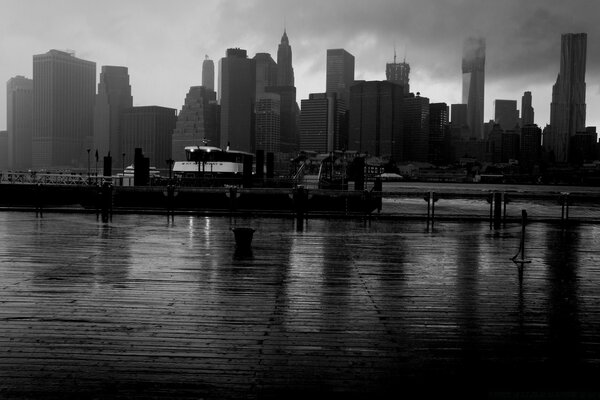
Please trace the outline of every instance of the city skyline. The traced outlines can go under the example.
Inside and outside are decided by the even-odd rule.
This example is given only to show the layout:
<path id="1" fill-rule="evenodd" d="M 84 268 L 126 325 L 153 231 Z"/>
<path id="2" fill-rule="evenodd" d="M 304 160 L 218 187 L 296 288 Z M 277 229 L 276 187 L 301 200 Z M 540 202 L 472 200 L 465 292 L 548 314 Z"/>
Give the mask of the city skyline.
<path id="1" fill-rule="evenodd" d="M 600 56 L 599 52 L 600 30 L 593 21 L 594 10 L 600 11 L 600 4 L 586 0 L 565 3 L 542 1 L 509 1 L 499 2 L 449 1 L 442 3 L 430 1 L 413 2 L 378 1 L 369 6 L 357 1 L 304 2 L 300 5 L 290 1 L 209 1 L 200 3 L 179 0 L 174 7 L 155 2 L 144 2 L 148 7 L 140 8 L 140 1 L 129 1 L 118 7 L 110 7 L 112 0 L 97 5 L 65 0 L 49 3 L 36 0 L 21 2 L 5 0 L 0 7 L 7 21 L 0 29 L 0 51 L 4 54 L 0 67 L 0 77 L 5 82 L 19 74 L 32 79 L 32 56 L 54 49 L 74 49 L 77 57 L 95 62 L 97 66 L 112 65 L 128 67 L 134 105 L 157 105 L 180 110 L 190 87 L 201 84 L 204 55 L 216 61 L 224 57 L 227 48 L 236 47 L 247 49 L 249 58 L 260 52 L 268 52 L 275 59 L 282 34 L 286 31 L 294 56 L 293 63 L 298 104 L 310 94 L 325 91 L 326 49 L 342 48 L 354 55 L 356 80 L 385 80 L 385 65 L 393 61 L 395 47 L 411 68 L 411 92 L 419 92 L 434 102 L 445 102 L 449 105 L 462 102 L 462 43 L 466 37 L 479 36 L 486 38 L 486 53 L 484 122 L 494 118 L 493 101 L 500 98 L 519 101 L 525 91 L 531 91 L 536 123 L 542 127 L 549 122 L 552 87 L 559 73 L 561 34 L 585 32 L 589 36 L 586 79 L 587 126 L 600 126 Z M 2 85 L 4 92 L 0 93 L 0 109 L 6 110 L 6 85 Z M 6 114 L 0 113 L 0 130 L 6 129 Z"/>

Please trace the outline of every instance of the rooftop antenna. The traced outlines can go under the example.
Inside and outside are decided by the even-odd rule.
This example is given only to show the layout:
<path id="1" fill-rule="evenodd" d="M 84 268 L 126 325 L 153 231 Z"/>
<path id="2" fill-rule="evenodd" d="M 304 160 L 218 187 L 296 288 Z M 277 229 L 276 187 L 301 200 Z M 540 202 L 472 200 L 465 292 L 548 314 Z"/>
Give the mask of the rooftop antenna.
<path id="1" fill-rule="evenodd" d="M 406 59 L 407 49 L 405 44 L 404 54 L 404 58 L 403 63 L 406 63 Z"/>
<path id="2" fill-rule="evenodd" d="M 396 45 L 394 41 L 394 64 L 398 63 L 396 61 Z"/>

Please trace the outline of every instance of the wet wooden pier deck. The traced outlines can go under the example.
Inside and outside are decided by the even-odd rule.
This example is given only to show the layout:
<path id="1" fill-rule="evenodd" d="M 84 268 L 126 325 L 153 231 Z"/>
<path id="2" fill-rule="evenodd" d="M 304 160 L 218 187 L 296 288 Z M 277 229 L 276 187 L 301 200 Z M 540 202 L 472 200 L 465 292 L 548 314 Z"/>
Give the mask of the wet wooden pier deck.
<path id="1" fill-rule="evenodd" d="M 0 398 L 38 399 L 55 398 L 186 398 L 201 399 L 248 398 L 304 398 L 317 395 L 339 398 L 375 398 L 379 395 L 413 398 L 415 393 L 471 395 L 478 398 L 508 398 L 505 392 L 583 392 L 592 399 L 600 390 L 600 227 L 592 223 L 565 229 L 541 223 L 530 224 L 527 231 L 526 264 L 521 280 L 511 258 L 519 247 L 520 227 L 514 223 L 494 232 L 485 222 L 438 222 L 432 231 L 421 221 L 312 220 L 299 232 L 289 219 L 254 219 L 207 217 L 117 215 L 106 225 L 87 214 L 46 214 L 40 219 L 30 212 L 0 212 Z M 251 252 L 236 251 L 230 227 L 247 226 L 256 229 Z"/>

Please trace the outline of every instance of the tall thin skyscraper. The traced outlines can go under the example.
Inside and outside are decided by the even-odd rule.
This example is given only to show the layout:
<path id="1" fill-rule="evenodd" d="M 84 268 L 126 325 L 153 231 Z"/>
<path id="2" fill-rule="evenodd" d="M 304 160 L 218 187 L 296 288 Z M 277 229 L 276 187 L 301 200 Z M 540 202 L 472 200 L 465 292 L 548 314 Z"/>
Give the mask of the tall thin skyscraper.
<path id="1" fill-rule="evenodd" d="M 73 54 L 56 50 L 51 50 L 44 54 L 33 56 L 33 126 L 32 163 L 34 168 L 44 168 L 53 167 L 60 168 L 85 167 L 87 156 L 86 149 L 92 145 L 93 137 L 93 120 L 96 86 L 96 63 L 76 58 Z"/>
<path id="2" fill-rule="evenodd" d="M 232 149 L 241 151 L 254 152 L 255 143 L 253 117 L 255 100 L 256 82 L 256 67 L 255 60 L 247 58 L 246 50 L 235 48 L 226 50 L 226 56 L 220 60 L 220 86 L 221 120 L 221 147 L 230 145 Z"/>
<path id="3" fill-rule="evenodd" d="M 214 91 L 214 62 L 206 55 L 203 62 L 202 73 L 202 86 Z"/>
<path id="4" fill-rule="evenodd" d="M 101 156 L 107 155 L 110 151 L 114 158 L 118 156 L 122 153 L 121 146 L 121 140 L 119 127 L 120 121 L 120 115 L 124 110 L 133 106 L 129 76 L 127 67 L 117 66 L 102 66 L 94 110 L 94 139 L 93 148 L 97 150 Z"/>
<path id="5" fill-rule="evenodd" d="M 350 93 L 350 86 L 354 83 L 355 59 L 353 55 L 343 49 L 327 49 L 327 55 L 326 78 L 326 93 L 337 93 L 337 98 L 343 101 L 347 109 L 349 105 Z"/>
<path id="6" fill-rule="evenodd" d="M 396 63 L 396 54 L 394 51 L 394 63 L 386 63 L 386 80 L 403 86 L 403 92 L 405 95 L 410 92 L 409 81 L 410 65 L 404 61 L 401 63 Z"/>
<path id="7" fill-rule="evenodd" d="M 467 105 L 468 121 L 468 125 L 471 131 L 471 136 L 482 140 L 484 136 L 483 124 L 484 116 L 484 95 L 485 73 L 485 39 L 481 38 L 467 38 L 464 43 L 462 64 L 463 80 L 463 88 L 462 97 L 463 103 Z"/>
<path id="8" fill-rule="evenodd" d="M 534 124 L 534 109 L 532 106 L 532 96 L 530 91 L 526 91 L 522 97 L 521 108 L 521 117 L 523 126 Z"/>
<path id="9" fill-rule="evenodd" d="M 294 86 L 294 72 L 292 64 L 292 50 L 286 32 L 284 28 L 284 32 L 280 43 L 278 47 L 277 58 L 278 71 L 277 80 L 277 86 Z"/>
<path id="10" fill-rule="evenodd" d="M 33 105 L 33 80 L 20 76 L 18 76 L 10 79 L 7 83 L 7 167 L 14 170 L 25 170 L 31 168 L 32 164 L 32 127 Z"/>
<path id="11" fill-rule="evenodd" d="M 576 133 L 585 131 L 586 107 L 585 101 L 586 89 L 585 77 L 586 63 L 587 33 L 563 34 L 561 38 L 561 47 L 560 70 L 555 85 L 553 86 L 550 119 L 551 133 L 548 138 L 544 137 L 544 147 L 549 151 L 553 151 L 556 162 L 566 162 L 569 154 L 569 141 Z"/>

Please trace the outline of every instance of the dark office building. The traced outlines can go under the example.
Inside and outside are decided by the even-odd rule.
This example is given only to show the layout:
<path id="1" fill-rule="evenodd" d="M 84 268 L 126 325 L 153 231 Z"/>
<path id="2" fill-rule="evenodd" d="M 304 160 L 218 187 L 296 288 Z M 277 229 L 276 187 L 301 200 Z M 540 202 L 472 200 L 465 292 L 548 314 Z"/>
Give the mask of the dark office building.
<path id="1" fill-rule="evenodd" d="M 254 132 L 254 108 L 256 92 L 256 67 L 255 60 L 247 58 L 246 50 L 236 48 L 227 50 L 226 56 L 220 60 L 220 83 L 221 127 L 220 131 L 221 137 L 221 146 L 225 147 L 229 144 L 232 149 L 240 151 L 254 152 L 255 137 Z"/>
<path id="2" fill-rule="evenodd" d="M 167 169 L 166 160 L 171 158 L 172 152 L 172 135 L 176 125 L 177 115 L 177 110 L 158 106 L 143 106 L 141 107 L 133 107 L 124 111 L 121 115 L 121 124 L 122 150 L 125 154 L 125 161 L 128 165 L 133 162 L 135 148 L 141 148 L 145 156 L 150 159 L 150 165 L 160 169 Z"/>
<path id="3" fill-rule="evenodd" d="M 8 169 L 8 131 L 0 131 L 0 171 L 2 171 Z"/>
<path id="4" fill-rule="evenodd" d="M 570 138 L 570 153 L 569 162 L 573 164 L 580 164 L 587 161 L 592 161 L 597 159 L 597 144 L 598 138 L 596 130 L 596 127 L 587 127 L 585 131 L 578 132 Z"/>
<path id="5" fill-rule="evenodd" d="M 348 149 L 345 144 L 344 138 L 340 138 L 340 126 L 343 122 L 346 107 L 337 98 L 336 94 L 316 93 L 318 94 L 310 94 L 308 99 L 301 100 L 300 126 L 300 150 L 307 151 L 314 151 L 318 153 L 323 153 L 341 149 L 343 148 Z"/>
<path id="6" fill-rule="evenodd" d="M 355 57 L 344 49 L 328 49 L 327 52 L 326 79 L 326 93 L 336 93 L 338 99 L 342 101 L 348 107 L 350 96 L 350 88 L 354 82 L 355 62 Z"/>
<path id="7" fill-rule="evenodd" d="M 401 159 L 402 141 L 402 108 L 404 93 L 402 86 L 388 81 L 360 81 L 351 86 L 350 97 L 348 149 L 380 157 L 392 157 L 397 160 Z"/>
<path id="8" fill-rule="evenodd" d="M 517 100 L 495 100 L 494 103 L 495 116 L 494 121 L 495 123 L 500 125 L 503 130 L 515 130 L 518 124 L 519 114 L 517 107 Z"/>
<path id="9" fill-rule="evenodd" d="M 87 150 L 93 143 L 93 121 L 96 85 L 96 63 L 76 58 L 73 54 L 55 50 L 51 50 L 44 54 L 33 56 L 33 120 L 32 163 L 34 168 L 63 168 L 84 167 L 87 159 Z"/>
<path id="10" fill-rule="evenodd" d="M 521 115 L 522 125 L 525 126 L 534 124 L 534 109 L 532 106 L 532 97 L 531 92 L 527 91 L 522 95 L 521 110 Z"/>
<path id="11" fill-rule="evenodd" d="M 296 88 L 293 86 L 276 86 L 264 88 L 267 93 L 273 93 L 279 95 L 281 108 L 280 111 L 280 151 L 283 153 L 294 153 L 298 151 L 299 134 L 298 129 L 299 108 L 296 99 Z"/>
<path id="12" fill-rule="evenodd" d="M 218 106 L 216 100 L 216 93 L 211 89 L 201 86 L 192 86 L 186 96 L 184 104 L 178 116 L 174 131 L 172 137 L 172 159 L 177 160 L 185 160 L 185 146 L 196 146 L 205 145 L 220 147 L 220 138 L 218 134 L 219 123 L 218 116 Z"/>
<path id="13" fill-rule="evenodd" d="M 445 164 L 449 162 L 451 158 L 450 139 L 449 110 L 447 103 L 430 103 L 429 120 L 429 162 L 436 164 Z"/>
<path id="14" fill-rule="evenodd" d="M 284 30 L 280 43 L 278 47 L 277 58 L 277 64 L 278 68 L 277 81 L 276 86 L 285 86 L 292 87 L 295 85 L 294 72 L 292 62 L 292 51 L 286 31 Z"/>
<path id="15" fill-rule="evenodd" d="M 275 93 L 263 93 L 257 100 L 255 107 L 255 117 L 256 125 L 255 129 L 256 135 L 256 142 L 255 146 L 256 150 L 264 150 L 265 153 L 269 152 L 274 153 L 280 152 L 280 129 L 281 125 L 280 116 L 281 105 L 280 96 Z"/>
<path id="16" fill-rule="evenodd" d="M 429 155 L 429 111 L 429 99 L 425 97 L 421 97 L 418 92 L 416 96 L 412 93 L 404 97 L 403 102 L 403 142 L 402 161 L 408 161 L 427 162 Z"/>
<path id="17" fill-rule="evenodd" d="M 468 119 L 467 104 L 451 104 L 451 133 L 453 140 L 460 140 L 458 139 L 467 140 L 470 138 L 470 131 L 468 125 Z"/>
<path id="18" fill-rule="evenodd" d="M 133 103 L 128 71 L 127 67 L 115 66 L 102 66 L 94 110 L 94 126 L 93 149 L 98 150 L 99 156 L 105 156 L 110 152 L 114 158 L 122 154 L 121 147 L 121 142 L 119 126 L 120 122 L 120 115 L 123 111 L 132 107 Z"/>
<path id="19" fill-rule="evenodd" d="M 520 157 L 520 134 L 513 130 L 509 130 L 507 131 L 503 131 L 502 136 L 502 153 L 501 162 L 506 163 L 510 162 L 512 160 L 518 160 Z"/>
<path id="20" fill-rule="evenodd" d="M 530 167 L 536 164 L 541 159 L 541 144 L 542 132 L 541 128 L 534 124 L 528 124 L 521 128 L 520 152 L 519 163 L 525 167 Z"/>
<path id="21" fill-rule="evenodd" d="M 32 162 L 33 100 L 33 80 L 20 76 L 9 79 L 7 85 L 7 168 L 14 170 L 26 170 L 32 167 Z"/>
<path id="22" fill-rule="evenodd" d="M 257 53 L 253 59 L 256 67 L 256 85 L 255 94 L 256 98 L 261 97 L 267 87 L 275 86 L 277 81 L 278 71 L 278 67 L 277 65 L 269 53 Z"/>
<path id="23" fill-rule="evenodd" d="M 403 91 L 405 95 L 408 95 L 410 91 L 409 80 L 410 68 L 409 64 L 404 61 L 401 63 L 396 63 L 396 55 L 394 52 L 394 63 L 386 63 L 386 80 L 400 85 L 403 87 Z"/>

